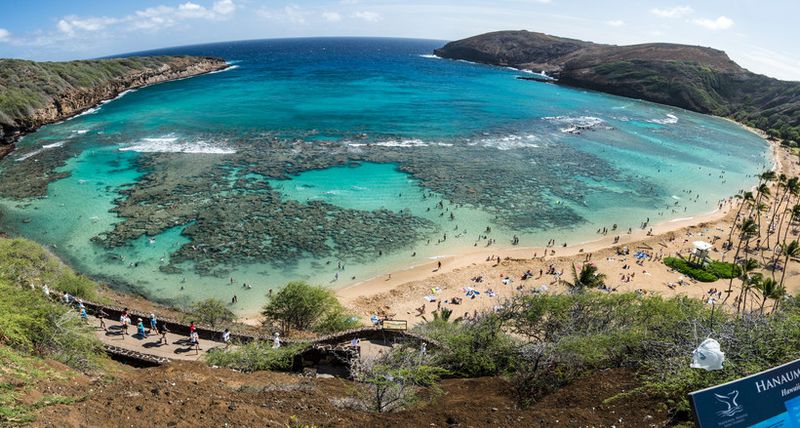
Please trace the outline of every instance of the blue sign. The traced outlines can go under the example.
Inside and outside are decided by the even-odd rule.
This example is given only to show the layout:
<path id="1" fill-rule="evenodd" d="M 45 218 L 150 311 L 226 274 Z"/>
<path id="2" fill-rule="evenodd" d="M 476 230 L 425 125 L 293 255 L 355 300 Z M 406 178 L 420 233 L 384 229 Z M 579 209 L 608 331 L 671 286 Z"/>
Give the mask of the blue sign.
<path id="1" fill-rule="evenodd" d="M 721 385 L 694 392 L 690 395 L 697 424 L 699 428 L 735 428 L 742 427 L 765 428 L 800 428 L 800 359 L 781 366 Z"/>

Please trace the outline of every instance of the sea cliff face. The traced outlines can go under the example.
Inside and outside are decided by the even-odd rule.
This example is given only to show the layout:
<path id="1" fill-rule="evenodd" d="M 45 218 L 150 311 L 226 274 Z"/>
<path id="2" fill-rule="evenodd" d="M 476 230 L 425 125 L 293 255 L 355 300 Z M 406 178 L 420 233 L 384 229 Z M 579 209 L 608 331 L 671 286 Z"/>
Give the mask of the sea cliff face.
<path id="1" fill-rule="evenodd" d="M 43 125 L 66 119 L 96 105 L 102 101 L 113 98 L 127 90 L 153 84 L 197 75 L 223 69 L 229 65 L 219 58 L 182 56 L 178 57 L 136 57 L 115 59 L 53 63 L 40 63 L 29 61 L 0 59 L 0 144 L 0 158 L 8 153 L 18 137 L 34 130 Z"/>
<path id="2" fill-rule="evenodd" d="M 684 108 L 698 112 L 728 117 L 768 132 L 771 136 L 800 142 L 800 82 L 787 82 L 752 73 L 736 64 L 724 52 L 706 47 L 661 43 L 621 46 L 599 44 L 526 31 L 498 31 L 451 42 L 433 52 L 440 57 L 547 72 L 560 83 Z"/>

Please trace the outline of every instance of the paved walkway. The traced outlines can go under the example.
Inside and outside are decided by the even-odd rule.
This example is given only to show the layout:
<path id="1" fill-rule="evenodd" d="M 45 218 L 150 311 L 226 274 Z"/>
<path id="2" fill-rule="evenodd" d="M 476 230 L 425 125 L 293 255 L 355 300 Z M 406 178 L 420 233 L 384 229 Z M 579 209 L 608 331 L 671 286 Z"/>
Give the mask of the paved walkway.
<path id="1" fill-rule="evenodd" d="M 141 353 L 174 360 L 187 360 L 192 361 L 201 360 L 208 350 L 217 347 L 225 347 L 222 342 L 199 339 L 200 351 L 198 352 L 189 344 L 187 336 L 171 333 L 167 334 L 167 344 L 162 343 L 160 334 L 155 333 L 143 338 L 133 335 L 136 331 L 135 325 L 128 327 L 128 335 L 123 335 L 120 322 L 104 319 L 107 330 L 103 330 L 100 326 L 100 319 L 91 315 L 87 322 L 93 327 L 98 338 L 102 343 L 124 349 Z"/>

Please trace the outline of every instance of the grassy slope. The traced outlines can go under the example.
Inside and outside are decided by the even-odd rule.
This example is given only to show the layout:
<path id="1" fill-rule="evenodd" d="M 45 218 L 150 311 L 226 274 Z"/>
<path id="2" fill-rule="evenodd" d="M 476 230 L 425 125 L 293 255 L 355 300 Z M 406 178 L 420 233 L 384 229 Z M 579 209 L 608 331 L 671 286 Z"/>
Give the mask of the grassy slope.
<path id="1" fill-rule="evenodd" d="M 50 388 L 45 385 L 64 384 L 84 372 L 93 372 L 102 367 L 105 361 L 100 344 L 80 319 L 76 311 L 45 297 L 40 286 L 47 284 L 53 292 L 64 291 L 85 298 L 96 298 L 96 285 L 88 279 L 78 275 L 38 245 L 21 239 L 0 238 L 0 426 L 13 426 L 30 421 L 35 410 L 48 405 L 72 402 L 83 398 L 74 394 L 58 392 L 62 387 Z"/>
<path id="2" fill-rule="evenodd" d="M 127 58 L 62 62 L 39 62 L 11 59 L 0 59 L 0 125 L 16 126 L 25 121 L 35 110 L 46 106 L 58 95 L 81 89 L 93 88 L 118 78 L 148 71 L 156 71 L 165 66 L 185 66 L 196 60 L 191 57 L 133 57 Z"/>

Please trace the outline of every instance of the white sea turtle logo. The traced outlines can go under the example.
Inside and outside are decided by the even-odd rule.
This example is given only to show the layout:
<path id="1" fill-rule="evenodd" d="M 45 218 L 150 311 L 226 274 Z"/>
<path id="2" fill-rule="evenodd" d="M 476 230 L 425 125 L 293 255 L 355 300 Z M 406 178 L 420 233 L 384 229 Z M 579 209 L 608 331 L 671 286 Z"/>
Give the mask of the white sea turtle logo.
<path id="1" fill-rule="evenodd" d="M 713 394 L 716 400 L 727 405 L 727 408 L 716 412 L 718 416 L 725 417 L 731 417 L 744 410 L 742 406 L 737 403 L 736 400 L 738 398 L 739 392 L 737 389 L 725 395 Z"/>

